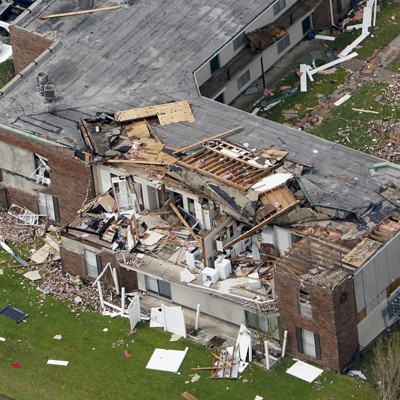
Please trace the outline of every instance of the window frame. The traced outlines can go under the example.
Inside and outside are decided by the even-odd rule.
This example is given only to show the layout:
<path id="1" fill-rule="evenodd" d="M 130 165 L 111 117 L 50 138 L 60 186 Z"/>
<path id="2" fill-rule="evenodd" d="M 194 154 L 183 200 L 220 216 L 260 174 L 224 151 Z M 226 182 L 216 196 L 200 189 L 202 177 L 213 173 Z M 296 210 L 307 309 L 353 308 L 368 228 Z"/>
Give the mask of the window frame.
<path id="1" fill-rule="evenodd" d="M 238 90 L 240 90 L 249 82 L 251 78 L 250 73 L 250 69 L 247 69 L 245 72 L 240 75 L 237 79 Z"/>
<path id="2" fill-rule="evenodd" d="M 273 4 L 273 8 L 274 16 L 275 16 L 281 12 L 285 7 L 286 9 L 286 0 L 278 0 Z"/>
<path id="3" fill-rule="evenodd" d="M 298 295 L 299 313 L 300 315 L 310 319 L 312 319 L 312 307 L 311 300 L 309 292 L 307 292 L 301 289 L 298 290 Z"/>
<path id="4" fill-rule="evenodd" d="M 290 36 L 288 32 L 287 34 L 280 39 L 277 43 L 277 48 L 278 54 L 280 54 L 286 50 L 290 45 Z"/>
<path id="5" fill-rule="evenodd" d="M 233 45 L 233 49 L 235 52 L 240 49 L 240 48 L 246 44 L 248 44 L 248 40 L 245 32 L 243 31 L 233 39 L 232 43 Z"/>
<path id="6" fill-rule="evenodd" d="M 38 205 L 39 215 L 45 215 L 48 219 L 56 222 L 60 222 L 60 213 L 58 201 L 57 197 L 42 192 L 38 192 L 37 199 Z"/>

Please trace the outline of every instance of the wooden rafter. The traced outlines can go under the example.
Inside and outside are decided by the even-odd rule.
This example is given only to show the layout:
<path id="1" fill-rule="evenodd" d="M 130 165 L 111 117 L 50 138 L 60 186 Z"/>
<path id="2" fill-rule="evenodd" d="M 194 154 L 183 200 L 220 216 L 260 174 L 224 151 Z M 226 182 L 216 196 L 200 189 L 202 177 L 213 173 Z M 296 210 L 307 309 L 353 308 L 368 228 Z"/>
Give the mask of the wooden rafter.
<path id="1" fill-rule="evenodd" d="M 184 225 L 185 227 L 196 241 L 199 245 L 201 249 L 203 248 L 201 239 L 198 237 L 187 222 L 177 208 L 174 203 L 169 203 L 170 206 L 175 213 Z"/>
<path id="2" fill-rule="evenodd" d="M 50 14 L 39 17 L 39 19 L 43 20 L 47 19 L 63 17 L 87 14 L 105 11 L 113 10 L 121 8 L 120 4 L 117 6 L 112 6 L 93 9 L 83 10 L 71 12 L 62 13 L 54 14 Z"/>
<path id="3" fill-rule="evenodd" d="M 231 134 L 240 132 L 244 128 L 241 126 L 239 126 L 229 130 L 204 139 L 198 141 L 190 145 L 177 149 L 175 153 L 173 154 L 183 153 L 211 140 L 212 140 L 226 136 Z"/>

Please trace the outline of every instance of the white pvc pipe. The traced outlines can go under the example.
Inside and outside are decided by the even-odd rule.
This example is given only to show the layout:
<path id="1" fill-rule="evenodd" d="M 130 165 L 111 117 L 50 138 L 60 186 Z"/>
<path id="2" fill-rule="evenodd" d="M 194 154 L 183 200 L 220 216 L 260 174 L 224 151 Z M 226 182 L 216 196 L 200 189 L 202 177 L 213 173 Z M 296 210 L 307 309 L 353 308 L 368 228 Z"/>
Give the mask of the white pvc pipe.
<path id="1" fill-rule="evenodd" d="M 268 341 L 264 341 L 265 351 L 266 366 L 269 371 L 270 368 L 269 351 L 268 345 Z"/>
<path id="2" fill-rule="evenodd" d="M 282 348 L 282 352 L 281 354 L 282 358 L 284 358 L 286 353 L 287 340 L 288 332 L 286 329 L 284 332 L 284 336 Z"/>
<path id="3" fill-rule="evenodd" d="M 195 330 L 197 331 L 199 329 L 199 325 L 200 309 L 200 304 L 197 304 L 196 318 L 195 323 Z"/>
<path id="4" fill-rule="evenodd" d="M 125 310 L 125 287 L 122 287 L 121 290 L 121 316 L 124 316 Z"/>
<path id="5" fill-rule="evenodd" d="M 99 297 L 102 310 L 103 309 L 105 308 L 104 303 L 102 290 L 100 282 L 98 280 L 97 285 L 98 291 L 99 293 Z"/>

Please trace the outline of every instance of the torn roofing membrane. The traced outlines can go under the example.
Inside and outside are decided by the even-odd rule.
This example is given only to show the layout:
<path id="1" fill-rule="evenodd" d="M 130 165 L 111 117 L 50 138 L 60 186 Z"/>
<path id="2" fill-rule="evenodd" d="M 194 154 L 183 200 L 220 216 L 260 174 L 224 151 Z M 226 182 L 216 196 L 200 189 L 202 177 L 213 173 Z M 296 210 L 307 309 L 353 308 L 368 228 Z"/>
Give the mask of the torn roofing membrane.
<path id="1" fill-rule="evenodd" d="M 359 217 L 363 217 L 367 212 L 371 219 L 372 219 L 375 212 L 377 217 L 380 221 L 392 214 L 395 208 L 387 204 L 383 204 L 383 198 L 377 194 L 361 187 L 354 181 L 347 181 L 331 177 L 330 178 L 313 175 L 308 175 L 296 178 L 299 184 L 306 196 L 312 206 L 321 206 L 329 208 L 351 212 Z"/>

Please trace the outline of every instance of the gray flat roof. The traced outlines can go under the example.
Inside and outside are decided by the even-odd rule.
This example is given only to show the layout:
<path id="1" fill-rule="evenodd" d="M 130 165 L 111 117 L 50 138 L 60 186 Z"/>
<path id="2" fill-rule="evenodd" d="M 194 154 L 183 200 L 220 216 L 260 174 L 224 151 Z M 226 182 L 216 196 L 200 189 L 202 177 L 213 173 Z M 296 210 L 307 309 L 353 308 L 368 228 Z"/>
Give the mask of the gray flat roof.
<path id="1" fill-rule="evenodd" d="M 0 105 L 0 121 L 30 132 L 36 132 L 60 139 L 64 135 L 70 136 L 75 129 L 74 121 L 79 117 L 92 116 L 95 112 L 106 110 L 111 112 L 133 107 L 175 100 L 189 100 L 198 96 L 193 72 L 256 16 L 275 1 L 271 0 L 264 2 L 249 0 L 244 2 L 235 0 L 222 0 L 216 3 L 205 0 L 175 0 L 167 2 L 160 0 L 146 1 L 142 0 L 134 1 L 132 5 L 124 4 L 116 10 L 44 20 L 40 20 L 36 16 L 85 9 L 85 3 L 79 8 L 68 0 L 59 0 L 38 4 L 33 13 L 17 24 L 22 27 L 52 39 L 60 40 L 61 45 L 30 77 L 25 75 L 20 84 L 2 99 Z M 55 104 L 57 115 L 49 115 L 49 109 L 36 90 L 36 73 L 40 70 L 45 71 L 56 88 L 57 100 Z M 112 4 L 103 0 L 96 3 L 96 8 Z"/>
<path id="2" fill-rule="evenodd" d="M 363 194 L 371 193 L 371 200 L 375 205 L 376 197 L 374 191 L 389 178 L 383 172 L 371 177 L 372 164 L 381 160 L 305 133 L 275 123 L 199 96 L 193 76 L 195 70 L 273 1 L 261 2 L 255 1 L 220 0 L 216 6 L 207 0 L 133 1 L 133 5 L 124 4 L 117 10 L 45 20 L 37 19 L 35 15 L 79 10 L 68 0 L 59 0 L 38 4 L 33 13 L 20 21 L 22 27 L 59 41 L 61 45 L 38 67 L 29 71 L 0 100 L 0 123 L 34 134 L 42 135 L 50 139 L 72 144 L 78 147 L 83 145 L 76 123 L 76 119 L 94 116 L 96 112 L 111 112 L 176 100 L 189 100 L 195 119 L 194 123 L 179 123 L 154 127 L 166 145 L 180 147 L 240 125 L 244 127 L 243 131 L 228 138 L 258 149 L 270 147 L 288 151 L 290 160 L 314 165 L 315 171 L 327 187 L 334 182 L 337 189 L 350 194 L 346 197 L 351 201 L 351 192 L 360 189 Z M 51 83 L 55 83 L 57 99 L 52 110 L 36 90 L 36 73 L 41 70 L 47 72 Z M 96 2 L 96 7 L 109 6 L 107 1 Z M 338 177 L 347 175 L 346 184 Z M 391 180 L 398 182 L 398 177 L 392 175 Z"/>

